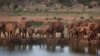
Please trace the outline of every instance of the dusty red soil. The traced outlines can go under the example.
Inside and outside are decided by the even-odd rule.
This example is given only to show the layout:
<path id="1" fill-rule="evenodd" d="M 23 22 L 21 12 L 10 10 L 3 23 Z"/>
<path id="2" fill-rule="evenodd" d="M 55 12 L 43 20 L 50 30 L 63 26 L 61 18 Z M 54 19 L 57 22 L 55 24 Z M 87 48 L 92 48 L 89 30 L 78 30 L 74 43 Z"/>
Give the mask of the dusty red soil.
<path id="1" fill-rule="evenodd" d="M 11 21 L 9 20 L 13 21 L 17 21 L 21 19 L 23 17 L 27 18 L 27 20 L 31 20 L 40 21 L 45 21 L 45 18 L 48 18 L 44 16 L 0 16 L 0 21 Z M 60 17 L 63 18 L 65 20 L 71 20 L 75 17 Z M 47 17 L 50 18 L 54 18 L 52 17 Z"/>
<path id="2" fill-rule="evenodd" d="M 27 20 L 42 21 L 47 21 L 44 19 L 48 17 L 42 16 L 0 16 L 0 21 L 18 21 L 23 17 L 27 18 Z M 65 17 L 59 17 L 64 19 L 62 20 L 72 20 L 76 17 L 67 16 Z M 94 18 L 100 19 L 100 16 L 96 17 Z M 49 16 L 48 16 L 49 19 L 54 18 Z M 76 18 L 79 19 L 79 17 Z M 86 16 L 86 18 L 87 18 L 87 17 Z"/>

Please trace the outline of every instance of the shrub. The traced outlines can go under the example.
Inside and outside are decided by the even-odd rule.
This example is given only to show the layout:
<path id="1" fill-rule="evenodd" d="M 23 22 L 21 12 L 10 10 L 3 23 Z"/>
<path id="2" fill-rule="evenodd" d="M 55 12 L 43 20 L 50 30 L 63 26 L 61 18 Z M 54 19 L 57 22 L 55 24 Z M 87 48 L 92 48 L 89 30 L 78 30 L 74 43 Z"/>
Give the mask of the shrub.
<path id="1" fill-rule="evenodd" d="M 33 26 L 39 27 L 40 26 L 44 23 L 42 22 L 41 22 L 35 21 L 37 22 L 33 22 Z"/>
<path id="2" fill-rule="evenodd" d="M 47 20 L 49 20 L 49 18 L 44 18 Z"/>
<path id="3" fill-rule="evenodd" d="M 84 19 L 83 15 L 82 17 L 81 15 L 80 19 Z"/>
<path id="4" fill-rule="evenodd" d="M 49 11 L 47 10 L 49 9 L 44 9 L 45 12 Z"/>
<path id="5" fill-rule="evenodd" d="M 90 19 L 94 19 L 94 17 L 92 16 L 90 16 Z"/>
<path id="6" fill-rule="evenodd" d="M 38 7 L 37 9 L 36 7 L 35 11 L 39 11 Z"/>
<path id="7" fill-rule="evenodd" d="M 16 11 L 14 12 L 22 12 L 24 10 L 20 8 L 18 8 L 14 10 Z"/>

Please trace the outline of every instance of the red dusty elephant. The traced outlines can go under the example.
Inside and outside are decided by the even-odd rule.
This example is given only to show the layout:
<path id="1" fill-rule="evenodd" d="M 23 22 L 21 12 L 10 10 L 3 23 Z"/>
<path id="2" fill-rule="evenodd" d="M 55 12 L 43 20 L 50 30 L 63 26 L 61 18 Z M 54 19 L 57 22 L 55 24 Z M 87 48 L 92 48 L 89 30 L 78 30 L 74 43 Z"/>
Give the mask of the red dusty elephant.
<path id="1" fill-rule="evenodd" d="M 57 20 L 59 21 L 54 21 L 50 23 L 48 31 L 52 36 L 52 37 L 56 37 L 56 32 L 62 33 L 61 34 L 61 38 L 64 38 L 64 25 L 61 21 Z"/>
<path id="2" fill-rule="evenodd" d="M 33 38 L 33 33 L 34 35 L 35 31 L 34 27 L 30 26 L 32 27 L 30 27 L 27 29 L 29 37 L 29 38 Z"/>
<path id="3" fill-rule="evenodd" d="M 48 30 L 49 29 L 48 25 L 46 25 L 42 27 L 36 30 L 38 31 L 35 32 L 36 36 L 38 34 L 41 36 L 39 37 L 44 37 L 46 34 L 46 37 L 49 37 L 50 36 Z"/>
<path id="4" fill-rule="evenodd" d="M 17 27 L 17 22 L 7 21 L 9 22 L 5 22 L 5 27 L 7 34 L 8 32 L 8 37 L 15 37 L 15 35 Z"/>
<path id="5" fill-rule="evenodd" d="M 31 27 L 33 22 L 32 20 L 28 21 L 24 20 L 27 18 L 22 18 L 20 22 L 19 21 L 18 26 L 19 32 L 21 37 L 26 38 L 27 31 L 28 27 Z M 22 37 L 21 35 L 22 32 Z"/>
<path id="6" fill-rule="evenodd" d="M 5 26 L 5 22 L 0 22 L 0 38 L 1 36 L 2 31 L 4 35 L 4 37 L 6 37 L 5 31 L 6 32 Z"/>

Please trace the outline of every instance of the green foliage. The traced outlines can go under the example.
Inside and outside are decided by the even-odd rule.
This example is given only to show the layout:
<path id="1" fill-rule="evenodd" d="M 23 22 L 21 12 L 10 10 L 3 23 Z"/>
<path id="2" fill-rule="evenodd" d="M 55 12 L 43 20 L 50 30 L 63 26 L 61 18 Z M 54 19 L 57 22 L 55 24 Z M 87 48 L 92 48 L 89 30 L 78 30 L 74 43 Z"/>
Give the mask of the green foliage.
<path id="1" fill-rule="evenodd" d="M 0 7 L 2 7 L 4 5 L 5 1 L 6 0 L 0 0 Z"/>
<path id="2" fill-rule="evenodd" d="M 80 19 L 84 19 L 83 15 L 82 17 L 81 15 Z"/>
<path id="3" fill-rule="evenodd" d="M 100 0 L 96 0 L 98 5 L 100 6 Z"/>
<path id="4" fill-rule="evenodd" d="M 42 22 L 41 22 L 35 21 L 37 22 L 33 22 L 33 26 L 39 27 L 40 26 L 44 23 Z"/>
<path id="5" fill-rule="evenodd" d="M 44 9 L 44 12 L 48 12 L 48 9 Z"/>
<path id="6" fill-rule="evenodd" d="M 14 12 L 22 12 L 24 10 L 20 8 L 18 8 L 14 10 L 16 11 Z"/>
<path id="7" fill-rule="evenodd" d="M 56 17 L 52 18 L 56 20 L 58 18 Z"/>
<path id="8" fill-rule="evenodd" d="M 89 18 L 93 20 L 95 18 L 93 16 L 89 16 L 91 17 Z"/>
<path id="9" fill-rule="evenodd" d="M 63 5 L 68 5 L 66 6 L 70 7 L 74 4 L 72 4 L 73 0 L 59 0 L 57 1 Z"/>
<path id="10" fill-rule="evenodd" d="M 38 7 L 37 9 L 36 7 L 35 11 L 39 11 Z"/>
<path id="11" fill-rule="evenodd" d="M 85 6 L 90 4 L 91 0 L 77 0 L 79 4 L 80 3 L 83 4 L 84 6 L 85 4 Z"/>
<path id="12" fill-rule="evenodd" d="M 44 18 L 47 20 L 49 20 L 49 18 Z"/>

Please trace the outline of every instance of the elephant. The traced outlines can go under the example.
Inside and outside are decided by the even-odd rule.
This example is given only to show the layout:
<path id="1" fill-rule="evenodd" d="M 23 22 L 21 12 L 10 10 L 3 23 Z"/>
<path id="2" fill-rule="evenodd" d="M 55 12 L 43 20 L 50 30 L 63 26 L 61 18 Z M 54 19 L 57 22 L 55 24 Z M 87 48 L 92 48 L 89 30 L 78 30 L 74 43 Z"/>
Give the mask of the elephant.
<path id="1" fill-rule="evenodd" d="M 27 31 L 28 31 L 29 38 L 32 38 L 34 33 L 35 33 L 35 31 L 34 27 L 29 27 Z"/>
<path id="2" fill-rule="evenodd" d="M 22 18 L 22 20 L 18 23 L 18 27 L 19 31 L 21 37 L 26 38 L 27 31 L 28 27 L 31 27 L 33 22 L 32 20 L 28 21 L 24 20 L 27 18 Z M 22 32 L 22 37 L 21 35 Z"/>
<path id="3" fill-rule="evenodd" d="M 61 34 L 61 38 L 64 38 L 64 25 L 59 19 L 58 21 L 54 21 L 50 23 L 48 31 L 50 35 L 51 33 L 52 37 L 52 38 L 56 37 L 56 32 L 62 33 Z"/>
<path id="4" fill-rule="evenodd" d="M 6 32 L 5 26 L 5 22 L 0 22 L 0 38 L 1 36 L 2 31 L 4 35 L 4 37 L 6 37 L 5 31 Z"/>
<path id="5" fill-rule="evenodd" d="M 17 22 L 9 21 L 7 22 L 5 22 L 5 29 L 8 34 L 9 39 L 11 37 L 15 37 L 15 35 L 17 27 Z"/>
<path id="6" fill-rule="evenodd" d="M 69 24 L 67 24 L 68 33 L 69 35 L 69 39 L 74 38 L 78 38 L 76 39 L 80 38 L 78 39 L 83 38 L 84 38 L 84 35 L 88 34 L 89 28 L 88 30 L 89 25 L 88 25 L 90 21 L 82 20 L 84 21 L 79 21 L 73 22 Z"/>
<path id="7" fill-rule="evenodd" d="M 40 38 L 45 36 L 43 35 L 46 35 L 46 37 L 50 37 L 49 36 L 48 28 L 44 28 L 46 27 L 38 29 L 35 33 L 35 35 L 40 34 Z"/>

